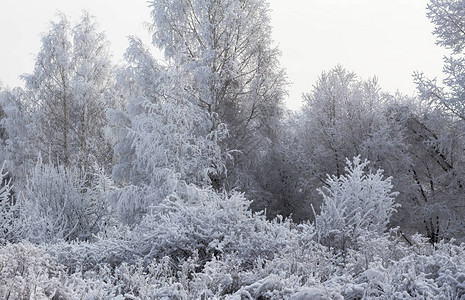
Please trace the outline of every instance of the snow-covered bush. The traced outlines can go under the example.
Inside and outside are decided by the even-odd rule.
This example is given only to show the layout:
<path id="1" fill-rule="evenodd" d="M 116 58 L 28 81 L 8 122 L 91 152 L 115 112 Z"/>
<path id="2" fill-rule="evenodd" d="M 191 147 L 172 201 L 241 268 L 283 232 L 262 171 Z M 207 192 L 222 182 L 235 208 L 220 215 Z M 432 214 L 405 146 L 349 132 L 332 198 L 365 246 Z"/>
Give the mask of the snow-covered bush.
<path id="1" fill-rule="evenodd" d="M 27 242 L 13 244 L 9 244 L 0 248 L 0 299 L 53 299 L 76 300 L 85 298 L 90 300 L 117 299 L 114 290 L 114 286 L 104 281 L 105 277 L 100 278 L 94 274 L 85 274 L 79 273 L 67 274 L 65 267 L 57 263 L 45 252 L 36 246 Z"/>
<path id="2" fill-rule="evenodd" d="M 61 279 L 63 272 L 63 267 L 56 263 L 46 254 L 31 244 L 26 243 L 24 244 L 18 244 L 10 245 L 0 248 L 0 298 L 5 299 L 50 299 L 54 296 L 60 294 Z"/>
<path id="3" fill-rule="evenodd" d="M 428 239 L 420 236 L 413 236 L 412 240 L 414 244 L 413 251 L 407 255 L 398 262 L 392 264 L 392 272 L 396 276 L 391 284 L 396 287 L 399 294 L 403 289 L 410 294 L 418 297 L 426 295 L 427 298 L 458 299 L 465 297 L 465 263 L 463 259 L 465 252 L 465 244 L 455 245 L 454 241 L 447 243 L 443 241 L 433 246 L 429 243 Z"/>
<path id="4" fill-rule="evenodd" d="M 15 240 L 16 232 L 15 224 L 15 219 L 17 216 L 17 205 L 15 204 L 14 197 L 12 194 L 12 188 L 11 179 L 8 175 L 8 173 L 4 171 L 4 164 L 0 170 L 0 245 L 6 242 Z"/>
<path id="5" fill-rule="evenodd" d="M 48 251 L 71 270 L 82 269 L 91 269 L 97 265 L 106 263 L 116 266 L 124 262 L 133 264 L 141 259 L 147 262 L 165 257 L 171 257 L 175 268 L 183 261 L 190 258 L 195 252 L 199 257 L 199 268 L 214 257 L 228 254 L 235 255 L 240 266 L 245 268 L 251 267 L 257 258 L 271 258 L 284 250 L 294 248 L 305 239 L 308 243 L 314 236 L 313 226 L 307 225 L 296 226 L 289 220 L 284 221 L 280 220 L 269 221 L 262 215 L 252 213 L 248 208 L 250 201 L 245 200 L 242 195 L 236 193 L 229 195 L 208 189 L 204 189 L 188 186 L 184 194 L 189 195 L 181 199 L 176 193 L 152 208 L 150 213 L 143 218 L 139 225 L 131 229 L 123 226 L 113 233 L 102 236 L 92 243 L 82 243 L 74 244 L 62 243 L 48 247 Z"/>
<path id="6" fill-rule="evenodd" d="M 211 259 L 212 255 L 221 255 L 227 253 L 234 253 L 242 260 L 241 264 L 245 267 L 259 257 L 264 258 L 270 258 L 279 252 L 297 242 L 295 237 L 298 230 L 291 221 L 267 221 L 263 215 L 252 213 L 248 208 L 251 202 L 244 199 L 241 194 L 228 195 L 224 193 L 218 193 L 209 189 L 190 188 L 190 199 L 169 199 L 153 209 L 152 213 L 146 217 L 133 233 L 133 239 L 140 241 L 140 245 L 149 249 L 140 248 L 139 253 L 154 253 L 154 245 L 166 252 L 162 255 L 171 255 L 175 254 L 178 259 L 184 256 L 189 256 L 197 252 L 202 263 Z M 307 228 L 309 240 L 313 235 L 313 231 Z M 184 204 L 185 200 L 189 204 Z"/>
<path id="7" fill-rule="evenodd" d="M 21 238 L 37 243 L 76 240 L 87 240 L 104 228 L 110 217 L 109 209 L 106 201 L 107 193 L 111 188 L 111 183 L 103 173 L 94 175 L 84 174 L 74 167 L 65 167 L 61 165 L 57 167 L 45 164 L 39 161 L 28 176 L 24 189 L 19 196 L 20 224 Z M 96 177 L 92 180 L 87 180 L 90 176 Z"/>
<path id="8" fill-rule="evenodd" d="M 361 161 L 360 156 L 353 158 L 352 162 L 347 160 L 346 174 L 338 177 L 334 176 L 328 176 L 327 185 L 319 190 L 320 194 L 324 197 L 320 215 L 316 216 L 316 226 L 319 240 L 327 246 L 345 250 L 344 249 L 352 247 L 358 237 L 363 234 L 378 236 L 383 234 L 386 230 L 391 216 L 397 206 L 394 202 L 394 198 L 397 193 L 392 192 L 391 178 L 383 178 L 382 170 L 379 170 L 375 173 L 367 173 L 365 170 L 369 163 L 367 160 Z"/>
<path id="9" fill-rule="evenodd" d="M 30 291 L 30 283 L 35 278 L 38 292 L 48 291 L 65 299 L 80 299 L 84 296 L 89 299 L 301 299 L 461 299 L 465 294 L 465 264 L 462 259 L 465 251 L 463 246 L 441 243 L 434 248 L 425 238 L 411 237 L 413 246 L 408 247 L 398 241 L 387 242 L 385 247 L 391 247 L 404 255 L 398 259 L 383 260 L 384 253 L 367 258 L 367 269 L 357 273 L 353 268 L 331 263 L 336 256 L 317 244 L 302 243 L 294 246 L 295 252 L 293 258 L 291 249 L 278 253 L 272 258 L 257 258 L 252 265 L 246 266 L 241 264 L 241 257 L 232 252 L 214 256 L 202 266 L 201 258 L 198 252 L 183 260 L 177 261 L 167 255 L 160 259 L 146 260 L 140 259 L 133 263 L 122 262 L 118 265 L 100 264 L 87 271 L 81 270 L 65 273 L 63 267 L 55 262 L 46 254 L 29 244 L 9 245 L 0 249 L 0 264 L 5 272 L 1 277 L 1 288 L 14 287 L 16 291 Z M 9 269 L 21 264 L 22 270 L 28 271 L 20 273 L 30 281 L 24 281 L 20 275 L 13 281 Z M 305 235 L 305 231 L 300 231 L 296 234 Z M 329 271 L 323 275 L 322 269 Z M 37 269 L 43 272 L 34 273 Z M 67 255 L 75 255 L 71 251 Z"/>
<path id="10" fill-rule="evenodd" d="M 357 247 L 347 249 L 343 257 L 315 241 L 315 229 L 309 224 L 296 224 L 289 220 L 269 220 L 248 210 L 249 202 L 239 194 L 228 195 L 211 190 L 192 187 L 185 194 L 191 197 L 181 198 L 175 194 L 163 201 L 134 228 L 120 226 L 115 232 L 109 231 L 92 242 L 62 242 L 54 244 L 42 244 L 41 248 L 59 263 L 65 266 L 68 273 L 62 281 L 70 295 L 95 295 L 93 299 L 211 299 L 323 299 L 400 298 L 411 299 L 420 298 L 451 299 L 463 297 L 465 280 L 464 247 L 442 242 L 434 247 L 424 239 L 415 236 L 409 237 L 410 247 L 403 236 L 382 234 L 360 235 L 356 238 Z"/>

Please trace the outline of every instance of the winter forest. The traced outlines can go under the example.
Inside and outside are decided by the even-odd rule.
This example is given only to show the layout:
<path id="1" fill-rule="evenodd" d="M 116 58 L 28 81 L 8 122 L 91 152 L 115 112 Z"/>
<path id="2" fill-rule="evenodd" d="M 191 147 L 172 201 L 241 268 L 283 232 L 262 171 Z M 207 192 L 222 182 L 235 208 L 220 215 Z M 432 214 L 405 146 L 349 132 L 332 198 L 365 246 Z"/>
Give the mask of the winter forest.
<path id="1" fill-rule="evenodd" d="M 84 12 L 77 23 L 60 14 L 43 34 L 33 70 L 22 76 L 24 87 L 0 87 L 0 154 L 1 166 L 0 207 L 0 299 L 424 299 L 465 299 L 465 20 L 465 0 L 429 0 L 427 17 L 432 22 L 438 46 L 452 50 L 452 56 L 444 58 L 444 79 L 441 83 L 418 72 L 413 76 L 418 92 L 415 96 L 385 93 L 375 78 L 362 78 L 340 65 L 324 71 L 303 96 L 304 105 L 298 113 L 285 108 L 288 82 L 278 49 L 272 44 L 269 5 L 263 0 L 151 0 L 147 4 L 151 17 L 152 44 L 144 44 L 138 37 L 130 37 L 123 64 L 114 64 L 109 54 L 109 43 L 90 12 Z M 154 50 L 163 52 L 162 60 L 154 56 Z"/>

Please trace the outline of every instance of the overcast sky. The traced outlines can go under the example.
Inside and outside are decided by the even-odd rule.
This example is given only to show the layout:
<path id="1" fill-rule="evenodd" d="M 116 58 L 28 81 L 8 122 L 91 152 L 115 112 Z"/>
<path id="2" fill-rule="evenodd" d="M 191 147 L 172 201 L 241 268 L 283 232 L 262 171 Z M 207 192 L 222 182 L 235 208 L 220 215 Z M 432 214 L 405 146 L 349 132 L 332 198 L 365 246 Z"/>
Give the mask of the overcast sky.
<path id="1" fill-rule="evenodd" d="M 426 16 L 426 0 L 271 0 L 273 35 L 276 44 L 282 52 L 282 65 L 286 70 L 291 84 L 288 105 L 294 109 L 300 105 L 302 93 L 311 91 L 313 85 L 322 71 L 330 69 L 339 64 L 365 78 L 376 75 L 382 88 L 387 91 L 393 92 L 398 91 L 412 96 L 415 91 L 412 77 L 413 71 L 423 71 L 427 76 L 441 78 L 442 58 L 447 53 L 435 44 L 435 40 L 431 33 L 433 28 Z M 112 45 L 114 62 L 119 62 L 127 46 L 127 35 L 139 35 L 148 43 L 150 39 L 143 22 L 150 22 L 150 12 L 145 0 L 43 0 L 6 0 L 1 3 L 0 16 L 0 80 L 4 86 L 14 87 L 22 84 L 19 79 L 20 74 L 32 72 L 35 57 L 40 47 L 40 33 L 48 30 L 49 22 L 54 19 L 58 10 L 70 16 L 72 22 L 78 21 L 81 12 L 84 8 L 97 17 L 101 30 L 105 32 Z"/>

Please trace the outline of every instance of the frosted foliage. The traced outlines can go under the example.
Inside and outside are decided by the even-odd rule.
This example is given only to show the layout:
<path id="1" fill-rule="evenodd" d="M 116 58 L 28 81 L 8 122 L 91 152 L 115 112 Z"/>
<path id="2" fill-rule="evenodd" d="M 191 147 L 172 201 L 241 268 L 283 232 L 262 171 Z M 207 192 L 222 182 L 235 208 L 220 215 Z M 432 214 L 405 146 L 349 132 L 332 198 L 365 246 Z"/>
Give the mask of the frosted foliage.
<path id="1" fill-rule="evenodd" d="M 159 66 L 139 42 L 133 41 L 125 57 L 130 64 L 126 71 L 126 82 L 132 89 L 131 93 L 132 97 L 128 104 L 126 109 L 131 126 L 121 144 L 132 147 L 131 151 L 120 149 L 133 154 L 139 158 L 134 160 L 134 173 L 136 177 L 139 171 L 150 176 L 157 169 L 169 169 L 180 179 L 201 184 L 209 181 L 208 173 L 224 172 L 224 168 L 218 142 L 226 136 L 227 132 L 225 125 L 218 122 L 216 115 L 207 113 L 191 102 L 189 98 L 183 91 L 188 88 L 183 80 L 183 73 L 175 69 L 169 70 Z M 154 178 L 149 179 L 142 177 L 131 180 L 132 183 L 142 182 L 149 184 Z"/>
<path id="2" fill-rule="evenodd" d="M 463 261 L 464 247 L 443 242 L 433 247 L 425 242 L 424 238 L 412 236 L 412 247 L 407 247 L 395 239 L 372 240 L 364 245 L 364 250 L 374 251 L 374 257 L 360 253 L 359 269 L 354 269 L 351 261 L 345 264 L 325 248 L 311 243 L 293 243 L 297 238 L 309 233 L 305 231 L 288 231 L 289 223 L 282 225 L 274 222 L 274 227 L 292 243 L 292 251 L 276 248 L 274 257 L 265 259 L 258 257 L 251 263 L 244 263 L 243 257 L 225 254 L 211 257 L 208 262 L 202 261 L 200 251 L 181 261 L 176 261 L 168 256 L 158 259 L 113 265 L 103 264 L 93 264 L 91 270 L 73 272 L 56 262 L 54 257 L 26 242 L 0 248 L 0 290 L 4 297 L 26 298 L 30 297 L 41 298 L 61 297 L 69 299 L 162 299 L 310 299 L 459 299 L 465 295 L 465 270 Z M 68 244 L 61 254 L 85 255 L 79 245 Z M 108 241 L 108 251 L 115 252 L 115 244 Z M 277 231 L 272 231 L 268 237 L 272 238 Z M 72 248 L 76 253 L 64 251 Z M 93 253 L 84 253 L 91 256 L 99 252 Z"/>
<path id="3" fill-rule="evenodd" d="M 198 252 L 199 258 L 199 264 L 210 260 L 214 255 L 231 254 L 241 258 L 244 264 L 251 263 L 258 258 L 270 258 L 282 251 L 292 249 L 292 245 L 299 243 L 299 232 L 306 230 L 308 241 L 313 237 L 313 231 L 311 226 L 301 226 L 300 230 L 292 225 L 290 221 L 275 220 L 269 223 L 263 215 L 254 215 L 248 208 L 251 202 L 246 200 L 239 194 L 228 195 L 220 194 L 210 190 L 202 190 L 190 188 L 188 192 L 190 199 L 164 202 L 153 210 L 134 231 L 133 239 L 140 240 L 137 253 L 157 253 L 152 245 L 162 245 L 157 251 L 163 250 L 160 254 L 181 257 Z M 188 206 L 182 203 L 189 202 Z"/>
<path id="4" fill-rule="evenodd" d="M 463 18 L 465 14 L 465 2 L 462 0 L 431 0 L 427 7 L 428 11 L 427 15 L 430 20 L 435 26 L 433 33 L 438 37 L 437 44 L 453 50 L 453 52 L 457 54 L 463 52 L 465 45 L 465 34 L 462 28 L 465 28 L 465 24 Z"/>
<path id="5" fill-rule="evenodd" d="M 464 264 L 461 258 L 464 253 L 463 246 L 441 243 L 433 247 L 422 237 L 411 236 L 411 247 L 404 244 L 402 238 L 382 236 L 374 237 L 358 236 L 359 249 L 349 249 L 343 258 L 312 240 L 314 233 L 311 226 L 294 224 L 289 221 L 270 221 L 246 212 L 247 203 L 237 195 L 228 198 L 203 191 L 197 191 L 204 202 L 200 200 L 196 206 L 187 206 L 181 202 L 164 202 L 158 214 L 146 218 L 143 223 L 124 239 L 103 239 L 95 243 L 63 244 L 46 246 L 52 257 L 68 266 L 71 273 L 78 269 L 73 276 L 84 277 L 89 282 L 92 278 L 106 282 L 107 286 L 102 286 L 102 293 L 114 296 L 133 296 L 137 299 L 160 298 L 198 299 L 203 297 L 225 299 L 259 298 L 278 299 L 306 299 L 311 296 L 320 299 L 398 298 L 411 299 L 423 298 L 454 299 L 464 295 Z"/>
<path id="6" fill-rule="evenodd" d="M 130 37 L 124 65 L 113 72 L 104 35 L 98 32 L 93 18 L 86 13 L 74 27 L 62 15 L 44 35 L 33 74 L 25 76 L 26 89 L 0 90 L 0 161 L 4 161 L 0 173 L 0 299 L 265 299 L 273 300 L 326 299 L 465 299 L 465 244 L 458 244 L 463 238 L 463 184 L 464 180 L 463 131 L 465 87 L 463 78 L 462 1 L 430 1 L 428 8 L 439 44 L 454 49 L 454 57 L 446 59 L 444 89 L 418 75 L 421 100 L 383 93 L 375 79 L 362 80 L 340 66 L 322 74 L 311 93 L 305 95 L 303 112 L 284 114 L 281 105 L 286 80 L 277 60 L 279 52 L 271 46 L 268 2 L 255 0 L 149 0 L 153 21 L 153 44 L 165 52 L 165 61 L 161 64 L 139 38 Z M 314 222 L 308 221 L 314 203 L 322 203 L 314 213 Z M 420 230 L 427 232 L 426 237 L 414 233 Z M 266 213 L 251 209 L 267 207 Z M 112 178 L 105 174 L 112 167 Z"/>
<path id="7" fill-rule="evenodd" d="M 96 174 L 92 185 L 88 185 L 86 181 L 87 176 L 75 168 L 60 166 L 56 167 L 44 164 L 39 161 L 29 174 L 25 188 L 19 195 L 20 217 L 20 231 L 23 239 L 35 242 L 55 242 L 63 240 L 87 240 L 104 228 L 104 223 L 108 223 L 110 215 L 106 198 L 111 189 L 111 183 L 102 175 Z"/>
<path id="8" fill-rule="evenodd" d="M 83 243 L 74 247 L 61 243 L 49 249 L 58 255 L 63 263 L 73 269 L 81 267 L 85 269 L 91 268 L 100 262 L 115 264 L 123 262 L 135 262 L 139 259 L 149 261 L 167 256 L 172 258 L 176 264 L 197 252 L 202 264 L 207 262 L 214 256 L 231 255 L 248 263 L 252 263 L 255 259 L 275 256 L 282 251 L 291 251 L 300 243 L 309 243 L 314 235 L 313 227 L 307 224 L 298 226 L 290 221 L 277 220 L 269 221 L 262 215 L 253 214 L 249 209 L 250 201 L 245 200 L 240 194 L 227 195 L 218 193 L 214 191 L 190 187 L 185 193 L 189 195 L 186 200 L 174 196 L 160 203 L 152 208 L 150 213 L 143 217 L 141 222 L 129 231 L 121 229 L 120 233 L 110 234 L 108 240 L 103 236 L 93 244 Z M 73 255 L 62 255 L 59 249 L 72 251 Z"/>
<path id="9" fill-rule="evenodd" d="M 57 290 L 61 285 L 60 280 L 60 276 L 63 272 L 63 268 L 51 260 L 49 256 L 44 253 L 30 244 L 19 244 L 15 245 L 9 245 L 0 249 L 0 297 L 3 299 L 51 299 L 53 296 L 61 294 Z"/>
<path id="10" fill-rule="evenodd" d="M 228 125 L 229 137 L 221 143 L 222 148 L 228 150 L 240 150 L 235 153 L 235 163 L 230 172 L 228 182 L 234 187 L 238 185 L 248 191 L 248 185 L 252 185 L 251 171 L 261 163 L 260 159 L 271 147 L 277 125 L 283 112 L 282 101 L 285 94 L 285 76 L 278 62 L 279 53 L 271 44 L 271 32 L 268 3 L 256 0 L 238 1 L 224 0 L 216 1 L 194 0 L 164 0 L 150 2 L 154 26 L 153 43 L 164 51 L 165 57 L 182 71 L 185 88 L 185 97 L 209 113 L 216 113 L 220 121 Z M 217 176 L 219 186 L 226 185 L 225 177 Z M 212 129 L 216 128 L 218 122 L 213 122 Z"/>
<path id="11" fill-rule="evenodd" d="M 37 56 L 35 68 L 32 74 L 23 76 L 26 82 L 27 94 L 26 100 L 31 106 L 30 111 L 23 111 L 24 114 L 29 114 L 34 133 L 30 138 L 29 142 L 44 158 L 67 165 L 76 165 L 90 171 L 97 162 L 108 169 L 111 158 L 109 145 L 104 136 L 103 129 L 106 124 L 105 111 L 108 107 L 113 106 L 115 101 L 112 68 L 108 51 L 108 45 L 103 34 L 97 32 L 95 21 L 88 13 L 83 13 L 82 19 L 76 26 L 72 27 L 65 16 L 61 14 L 59 22 L 51 24 L 49 32 L 45 33 L 42 38 L 42 46 Z"/>
<path id="12" fill-rule="evenodd" d="M 250 0 L 240 2 L 228 0 L 213 1 L 197 0 L 164 0 L 150 2 L 155 28 L 155 32 L 153 36 L 153 43 L 165 51 L 166 56 L 181 64 L 185 63 L 193 58 L 197 61 L 192 64 L 207 67 L 212 62 L 226 61 L 232 64 L 238 58 L 254 52 L 259 45 L 268 46 L 270 42 L 270 29 L 267 2 Z M 240 65 L 230 65 L 224 66 L 216 65 L 219 69 L 223 68 L 235 72 Z M 227 52 L 219 53 L 215 51 L 221 50 L 231 49 Z"/>
<path id="13" fill-rule="evenodd" d="M 34 245 L 27 242 L 13 244 L 9 244 L 0 248 L 0 298 L 5 299 L 81 299 L 85 296 L 86 299 L 117 299 L 110 286 L 98 278 L 87 276 L 78 273 L 72 274 L 67 273 L 65 267 L 55 261 L 43 250 Z"/>
<path id="14" fill-rule="evenodd" d="M 338 177 L 334 176 L 328 177 L 326 182 L 328 186 L 318 190 L 323 197 L 323 202 L 320 215 L 316 219 L 317 230 L 323 238 L 336 234 L 352 238 L 357 236 L 363 232 L 374 233 L 380 235 L 386 231 L 389 220 L 397 205 L 394 202 L 394 197 L 398 194 L 392 192 L 391 178 L 383 178 L 381 169 L 374 173 L 366 173 L 365 170 L 369 163 L 367 160 L 361 161 L 360 157 L 356 157 L 351 161 L 347 160 L 346 174 L 342 175 Z"/>
<path id="15" fill-rule="evenodd" d="M 4 130 L 4 136 L 2 156 L 6 167 L 13 176 L 19 180 L 16 184 L 17 187 L 22 184 L 22 180 L 24 180 L 28 169 L 33 165 L 32 161 L 36 159 L 37 155 L 37 150 L 31 141 L 36 138 L 37 129 L 33 121 L 33 115 L 31 114 L 32 104 L 27 101 L 27 92 L 20 88 L 15 88 L 14 90 L 2 92 L 0 95 L 1 104 L 4 115 L 0 121 L 1 126 Z"/>
<path id="16" fill-rule="evenodd" d="M 338 66 L 328 72 L 323 72 L 311 93 L 304 96 L 305 103 L 302 114 L 302 145 L 308 149 L 307 159 L 312 161 L 316 175 L 322 177 L 326 174 L 342 175 L 345 157 L 352 157 L 360 153 L 363 144 L 381 129 L 384 124 L 388 123 L 384 114 L 385 109 L 391 97 L 382 93 L 376 79 L 364 80 L 358 79 L 354 73 L 346 70 L 342 66 Z M 377 161 L 376 153 L 372 160 Z"/>
<path id="17" fill-rule="evenodd" d="M 126 55 L 127 67 L 119 72 L 119 81 L 128 97 L 128 102 L 125 110 L 110 110 L 107 114 L 112 126 L 109 131 L 115 144 L 114 149 L 117 161 L 113 169 L 113 177 L 126 187 L 117 192 L 117 209 L 127 223 L 150 209 L 150 205 L 156 204 L 175 191 L 182 194 L 182 185 L 193 183 L 202 186 L 210 184 L 210 176 L 225 172 L 224 160 L 228 154 L 221 151 L 218 144 L 228 133 L 225 125 L 219 122 L 216 114 L 206 112 L 190 100 L 185 91 L 188 87 L 183 80 L 184 76 L 180 70 L 164 68 L 158 64 L 139 40 L 132 38 Z"/>
<path id="18" fill-rule="evenodd" d="M 11 178 L 8 173 L 4 169 L 5 165 L 4 164 L 0 170 L 0 229 L 1 227 L 0 236 L 0 243 L 4 243 L 5 241 L 9 241 L 14 240 L 17 233 L 17 229 L 15 227 L 15 218 L 17 214 L 17 206 L 14 201 L 12 193 L 13 186 L 11 183 Z"/>
<path id="19" fill-rule="evenodd" d="M 462 100 L 465 94 L 464 67 L 465 63 L 463 50 L 465 46 L 464 22 L 465 10 L 465 2 L 461 0 L 448 1 L 440 0 L 431 0 L 427 7 L 428 11 L 428 17 L 435 27 L 434 33 L 437 38 L 436 44 L 452 50 L 452 55 L 449 57 L 445 57 L 443 71 L 445 75 L 444 83 L 445 87 L 438 86 L 436 80 L 429 80 L 421 73 L 417 73 L 415 78 L 421 97 L 425 100 L 429 100 L 449 114 L 459 118 L 465 121 L 465 108 Z"/>
<path id="20" fill-rule="evenodd" d="M 452 54 L 444 59 L 444 79 L 441 84 L 435 80 L 428 79 L 423 73 L 416 73 L 415 78 L 421 102 L 427 107 L 424 117 L 420 115 L 418 119 L 422 124 L 413 129 L 422 129 L 419 135 L 423 137 L 427 154 L 419 155 L 417 149 L 417 156 L 421 157 L 422 168 L 417 168 L 415 175 L 422 184 L 418 184 L 424 204 L 417 210 L 417 215 L 423 216 L 426 230 L 432 242 L 437 242 L 442 238 L 456 238 L 461 239 L 463 228 L 463 207 L 462 202 L 464 174 L 464 132 L 465 108 L 463 100 L 465 96 L 465 70 L 464 45 L 465 37 L 464 30 L 465 2 L 461 1 L 449 1 L 431 0 L 428 5 L 428 17 L 435 27 L 434 31 L 439 45 L 452 50 Z"/>
<path id="21" fill-rule="evenodd" d="M 117 146 L 122 146 L 126 142 L 136 158 L 132 163 L 132 169 L 131 176 L 130 182 L 136 183 L 144 183 L 150 185 L 159 185 L 160 180 L 171 172 L 175 176 L 180 179 L 197 182 L 201 184 L 208 181 L 208 174 L 215 171 L 212 164 L 215 160 L 219 160 L 215 143 L 215 136 L 209 135 L 204 137 L 195 135 L 196 128 L 195 107 L 187 103 L 170 103 L 170 101 L 161 100 L 154 103 L 143 98 L 137 98 L 130 104 L 129 111 L 132 126 L 128 131 L 127 139 L 132 140 L 131 144 L 124 140 Z M 118 179 L 126 174 L 115 174 Z"/>
<path id="22" fill-rule="evenodd" d="M 414 200 L 420 196 L 412 168 L 418 153 L 412 153 L 413 147 L 424 147 L 423 132 L 413 137 L 407 123 L 413 119 L 411 110 L 413 99 L 399 94 L 391 95 L 383 92 L 376 78 L 368 79 L 361 79 L 341 66 L 337 66 L 327 72 L 323 72 L 310 93 L 304 95 L 304 105 L 301 112 L 292 118 L 288 148 L 289 165 L 296 166 L 285 173 L 289 177 L 288 182 L 296 184 L 297 198 L 313 204 L 317 213 L 321 203 L 316 190 L 326 179 L 326 174 L 333 174 L 337 176 L 344 174 L 345 158 L 359 155 L 371 161 L 369 170 L 383 169 L 387 177 L 392 177 L 393 189 L 399 192 L 397 200 L 402 206 L 394 217 L 393 226 L 400 225 L 410 229 L 414 223 L 421 227 L 416 221 L 407 225 L 406 221 L 412 219 Z M 298 204 L 294 204 L 294 215 L 301 211 Z"/>
<path id="23" fill-rule="evenodd" d="M 91 299 L 244 299 L 359 299 L 363 298 L 410 299 L 459 299 L 465 295 L 465 265 L 462 258 L 465 253 L 464 246 L 441 242 L 433 246 L 420 236 L 409 236 L 410 247 L 402 236 L 362 234 L 357 237 L 358 249 L 348 249 L 343 257 L 316 242 L 314 228 L 309 224 L 296 224 L 289 220 L 269 220 L 248 210 L 249 202 L 239 194 L 229 195 L 192 187 L 187 193 L 191 199 L 186 202 L 174 197 L 153 208 L 152 214 L 145 216 L 141 224 L 132 229 L 120 228 L 119 232 L 101 236 L 93 242 L 42 244 L 39 248 L 26 243 L 3 246 L 0 250 L 0 290 L 27 293 L 34 292 L 60 295 L 66 299 L 80 299 L 84 296 Z M 356 166 L 364 165 L 353 161 L 347 168 L 355 173 Z"/>

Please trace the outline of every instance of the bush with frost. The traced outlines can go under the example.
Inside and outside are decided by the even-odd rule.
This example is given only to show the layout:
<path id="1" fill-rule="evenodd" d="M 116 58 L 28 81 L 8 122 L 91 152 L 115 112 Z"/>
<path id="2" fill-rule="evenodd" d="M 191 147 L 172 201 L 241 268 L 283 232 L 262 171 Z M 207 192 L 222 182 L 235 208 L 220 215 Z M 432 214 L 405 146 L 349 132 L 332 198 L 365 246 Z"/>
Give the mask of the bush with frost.
<path id="1" fill-rule="evenodd" d="M 28 175 L 24 189 L 20 191 L 18 199 L 18 207 L 20 216 L 18 222 L 18 234 L 21 239 L 25 239 L 35 243 L 40 243 L 44 242 L 51 243 L 62 241 L 89 240 L 96 234 L 105 229 L 106 225 L 111 222 L 110 209 L 107 202 L 107 192 L 112 189 L 112 183 L 103 173 L 97 174 L 86 174 L 74 167 L 56 166 L 45 164 L 39 161 Z"/>
<path id="2" fill-rule="evenodd" d="M 323 202 L 321 208 L 321 212 L 316 218 L 316 227 L 319 240 L 325 245 L 331 248 L 344 250 L 355 246 L 357 238 L 363 235 L 376 237 L 382 235 L 386 232 L 389 220 L 398 205 L 394 201 L 395 197 L 397 193 L 391 191 L 392 187 L 391 178 L 383 178 L 383 170 L 378 170 L 374 173 L 365 171 L 368 167 L 369 161 L 366 160 L 362 161 L 359 156 L 353 158 L 353 161 L 347 160 L 346 173 L 338 177 L 334 176 L 328 176 L 325 186 L 318 191 L 323 197 Z"/>

